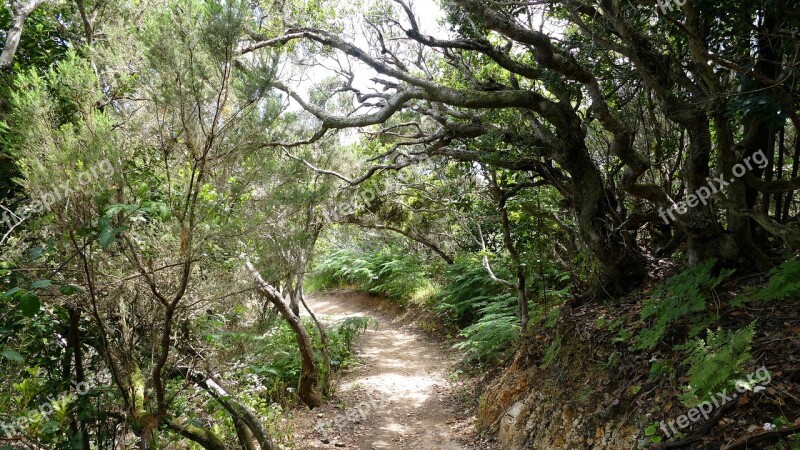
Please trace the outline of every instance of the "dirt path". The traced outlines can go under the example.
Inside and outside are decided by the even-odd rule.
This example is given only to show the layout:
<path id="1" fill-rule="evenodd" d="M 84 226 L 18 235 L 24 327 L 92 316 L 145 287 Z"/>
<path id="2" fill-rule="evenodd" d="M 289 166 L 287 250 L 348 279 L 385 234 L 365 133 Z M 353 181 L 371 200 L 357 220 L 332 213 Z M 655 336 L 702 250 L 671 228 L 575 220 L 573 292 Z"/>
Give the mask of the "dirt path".
<path id="1" fill-rule="evenodd" d="M 371 327 L 356 343 L 356 354 L 360 364 L 334 379 L 336 393 L 328 404 L 313 411 L 302 411 L 294 418 L 295 436 L 300 449 L 352 448 L 365 449 L 472 450 L 478 448 L 467 443 L 472 436 L 471 419 L 454 398 L 449 377 L 456 359 L 447 347 L 427 337 L 421 331 L 396 321 L 396 312 L 388 311 L 392 304 L 350 291 L 336 291 L 309 297 L 309 306 L 327 322 L 350 316 L 372 316 L 380 322 L 377 328 Z"/>

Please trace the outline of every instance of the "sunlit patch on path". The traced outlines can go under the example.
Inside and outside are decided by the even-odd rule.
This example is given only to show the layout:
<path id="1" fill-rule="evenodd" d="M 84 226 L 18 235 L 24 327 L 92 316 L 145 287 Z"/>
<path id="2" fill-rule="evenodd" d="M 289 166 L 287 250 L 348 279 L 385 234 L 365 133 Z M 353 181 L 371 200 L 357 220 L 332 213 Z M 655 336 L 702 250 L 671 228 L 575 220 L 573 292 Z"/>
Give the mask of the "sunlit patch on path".
<path id="1" fill-rule="evenodd" d="M 372 316 L 379 320 L 379 325 L 371 328 L 359 338 L 356 348 L 360 366 L 351 370 L 336 381 L 336 393 L 333 400 L 323 408 L 305 414 L 310 420 L 298 419 L 297 439 L 300 448 L 412 449 L 417 450 L 472 450 L 463 443 L 469 428 L 466 420 L 458 415 L 459 405 L 453 400 L 448 375 L 455 361 L 445 346 L 431 340 L 415 329 L 393 321 L 393 315 L 381 309 L 381 301 L 353 293 L 338 292 L 330 294 L 318 295 L 308 300 L 313 310 L 328 323 L 350 316 Z M 365 420 L 357 417 L 325 436 L 311 429 L 312 421 L 331 420 L 366 399 L 372 399 L 374 405 L 367 411 Z"/>

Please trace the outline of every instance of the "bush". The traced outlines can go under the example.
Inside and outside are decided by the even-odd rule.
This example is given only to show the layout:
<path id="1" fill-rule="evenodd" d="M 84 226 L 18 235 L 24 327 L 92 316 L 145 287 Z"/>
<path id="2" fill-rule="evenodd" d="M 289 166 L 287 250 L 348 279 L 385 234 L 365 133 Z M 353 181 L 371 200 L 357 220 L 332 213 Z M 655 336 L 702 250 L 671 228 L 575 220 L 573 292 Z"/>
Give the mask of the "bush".
<path id="1" fill-rule="evenodd" d="M 374 276 L 370 268 L 369 262 L 365 259 L 358 257 L 354 251 L 345 249 L 335 251 L 320 258 L 311 274 L 310 278 L 307 284 L 308 290 L 342 287 L 350 285 L 367 285 Z"/>
<path id="2" fill-rule="evenodd" d="M 229 320 L 218 315 L 204 325 L 208 331 L 204 337 L 221 354 L 231 357 L 236 368 L 230 376 L 246 386 L 245 390 L 262 398 L 267 401 L 286 404 L 293 399 L 289 393 L 296 391 L 301 369 L 301 362 L 295 335 L 290 326 L 283 319 L 272 322 L 266 329 L 262 328 L 238 329 L 234 331 L 226 331 L 222 329 Z M 352 362 L 352 348 L 355 338 L 366 330 L 376 320 L 366 317 L 352 317 L 343 320 L 327 328 L 330 357 L 340 367 L 346 367 Z M 321 364 L 322 360 L 321 344 L 318 331 L 311 318 L 304 318 L 304 326 L 312 338 L 317 351 L 316 358 Z"/>
<path id="3" fill-rule="evenodd" d="M 502 303 L 488 305 L 477 312 L 482 315 L 477 322 L 463 329 L 458 335 L 465 339 L 453 347 L 466 351 L 469 359 L 491 362 L 516 349 L 514 345 L 520 336 L 520 321 L 515 312 L 515 307 Z"/>
<path id="4" fill-rule="evenodd" d="M 365 331 L 371 325 L 377 326 L 378 321 L 371 317 L 347 317 L 327 329 L 330 356 L 332 365 L 338 368 L 346 368 L 352 363 L 353 347 L 356 338 Z M 320 346 L 318 333 L 315 327 L 314 336 L 318 347 Z M 318 356 L 321 363 L 321 354 Z"/>

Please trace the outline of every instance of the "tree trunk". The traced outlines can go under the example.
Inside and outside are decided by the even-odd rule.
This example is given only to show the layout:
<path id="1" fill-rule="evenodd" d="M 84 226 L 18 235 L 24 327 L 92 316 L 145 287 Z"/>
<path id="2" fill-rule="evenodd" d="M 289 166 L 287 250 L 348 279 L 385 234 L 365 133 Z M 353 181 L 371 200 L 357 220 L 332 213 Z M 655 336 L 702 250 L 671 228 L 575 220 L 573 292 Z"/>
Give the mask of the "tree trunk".
<path id="1" fill-rule="evenodd" d="M 785 124 L 782 124 L 779 130 L 779 136 L 777 146 L 777 158 L 776 168 L 777 172 L 776 177 L 777 180 L 782 180 L 783 178 L 784 154 L 785 134 Z M 785 223 L 785 218 L 782 214 L 783 208 L 783 193 L 774 193 L 775 201 L 775 218 L 780 223 Z"/>
<path id="2" fill-rule="evenodd" d="M 215 434 L 209 430 L 199 427 L 187 422 L 182 423 L 175 420 L 167 422 L 168 427 L 177 433 L 192 441 L 196 442 L 206 450 L 229 450 L 222 440 Z"/>
<path id="3" fill-rule="evenodd" d="M 0 71 L 11 68 L 13 59 L 19 45 L 24 23 L 33 11 L 45 1 L 43 0 L 30 0 L 24 4 L 12 1 L 10 9 L 12 15 L 11 22 L 11 26 L 6 33 L 4 47 L 0 56 Z"/>
<path id="4" fill-rule="evenodd" d="M 293 277 L 290 272 L 286 277 L 285 287 L 284 291 L 276 290 L 282 294 L 284 298 L 289 298 L 289 307 L 293 314 L 299 317 L 300 313 L 299 304 L 299 299 L 297 298 L 296 291 L 297 287 L 294 282 Z"/>
<path id="5" fill-rule="evenodd" d="M 798 170 L 800 167 L 800 136 L 796 131 L 795 140 L 795 146 L 794 153 L 791 176 L 790 179 L 795 179 L 798 175 Z M 791 207 L 794 196 L 794 191 L 790 191 L 786 193 L 783 216 L 788 220 L 789 218 L 790 207 Z"/>
<path id="6" fill-rule="evenodd" d="M 238 438 L 243 450 L 259 450 L 259 449 L 255 442 L 253 434 L 247 426 L 240 421 L 242 420 L 235 420 L 234 424 Z"/>
<path id="7" fill-rule="evenodd" d="M 736 243 L 729 241 L 711 208 L 699 201 L 695 207 L 689 207 L 686 215 L 683 219 L 683 227 L 687 235 L 688 251 L 688 263 L 693 265 L 709 258 L 716 258 L 725 260 L 736 259 L 739 253 L 737 248 L 729 248 Z M 700 189 L 707 186 L 710 173 L 710 160 L 712 145 L 710 130 L 710 124 L 705 116 L 698 115 L 693 122 L 693 126 L 688 129 L 689 143 L 686 165 L 687 195 L 693 195 Z M 722 246 L 723 240 L 727 242 Z"/>
<path id="8" fill-rule="evenodd" d="M 570 149 L 556 153 L 558 163 L 568 171 L 572 181 L 573 195 L 572 199 L 580 236 L 600 264 L 599 282 L 610 295 L 626 293 L 640 285 L 647 276 L 646 261 L 634 239 L 621 225 L 615 194 L 606 187 L 599 171 L 592 160 L 582 138 L 579 134 L 574 140 Z"/>
<path id="9" fill-rule="evenodd" d="M 69 379 L 71 371 L 70 358 L 74 355 L 75 365 L 75 379 L 77 384 L 85 381 L 85 375 L 83 365 L 82 352 L 80 336 L 80 325 L 81 311 L 76 308 L 68 308 L 69 322 L 69 327 L 67 335 L 67 348 L 65 366 L 65 379 Z M 70 423 L 70 427 L 72 434 L 80 436 L 82 450 L 90 450 L 90 441 L 85 421 L 73 417 Z M 87 401 L 84 397 L 80 397 L 79 402 L 84 407 Z"/>
<path id="10" fill-rule="evenodd" d="M 323 395 L 329 395 L 330 383 L 331 363 L 329 347 L 327 333 L 324 326 L 313 311 L 310 308 L 305 301 L 303 293 L 303 285 L 302 280 L 305 274 L 299 274 L 298 279 L 297 296 L 305 309 L 314 321 L 320 335 L 323 357 L 323 365 L 324 363 L 321 386 Z"/>
<path id="11" fill-rule="evenodd" d="M 250 409 L 228 393 L 217 380 L 187 367 L 178 367 L 174 369 L 174 373 L 194 382 L 208 393 L 230 413 L 237 431 L 240 441 L 246 450 L 250 450 L 253 445 L 251 438 L 255 438 L 262 450 L 276 450 L 277 446 L 273 442 L 270 435 L 257 416 Z"/>
<path id="12" fill-rule="evenodd" d="M 528 299 L 526 289 L 527 284 L 525 273 L 525 268 L 520 259 L 520 256 L 511 234 L 511 226 L 506 206 L 508 198 L 506 194 L 502 191 L 497 183 L 495 171 L 488 174 L 491 185 L 492 196 L 498 204 L 498 208 L 500 212 L 503 234 L 503 241 L 505 246 L 511 257 L 514 266 L 516 277 L 516 288 L 518 300 L 517 312 L 520 319 L 521 333 L 523 334 L 526 332 L 529 319 Z"/>
<path id="13" fill-rule="evenodd" d="M 250 261 L 246 261 L 246 266 L 257 284 L 260 293 L 273 303 L 290 326 L 295 334 L 301 357 L 301 372 L 298 391 L 301 400 L 312 409 L 323 404 L 323 399 L 318 387 L 318 371 L 314 355 L 313 344 L 298 315 L 293 312 L 288 301 L 275 288 L 264 281 L 260 274 Z"/>

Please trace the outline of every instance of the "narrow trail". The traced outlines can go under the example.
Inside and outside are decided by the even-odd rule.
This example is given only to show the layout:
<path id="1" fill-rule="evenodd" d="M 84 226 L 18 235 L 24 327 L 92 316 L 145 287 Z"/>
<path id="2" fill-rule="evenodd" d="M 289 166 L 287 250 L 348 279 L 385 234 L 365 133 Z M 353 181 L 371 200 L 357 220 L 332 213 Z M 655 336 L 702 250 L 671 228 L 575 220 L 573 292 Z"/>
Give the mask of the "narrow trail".
<path id="1" fill-rule="evenodd" d="M 309 305 L 325 322 L 330 323 L 348 316 L 372 316 L 380 322 L 377 327 L 372 326 L 358 338 L 355 347 L 357 364 L 334 378 L 335 393 L 327 405 L 312 411 L 305 410 L 297 413 L 293 421 L 296 440 L 300 449 L 354 448 L 363 449 L 470 450 L 478 448 L 468 444 L 472 435 L 472 420 L 453 396 L 451 383 L 448 378 L 457 359 L 446 346 L 430 338 L 414 327 L 400 323 L 395 312 L 387 302 L 349 291 L 336 291 L 314 295 L 308 299 Z M 319 431 L 322 423 L 327 424 L 323 432 Z"/>

